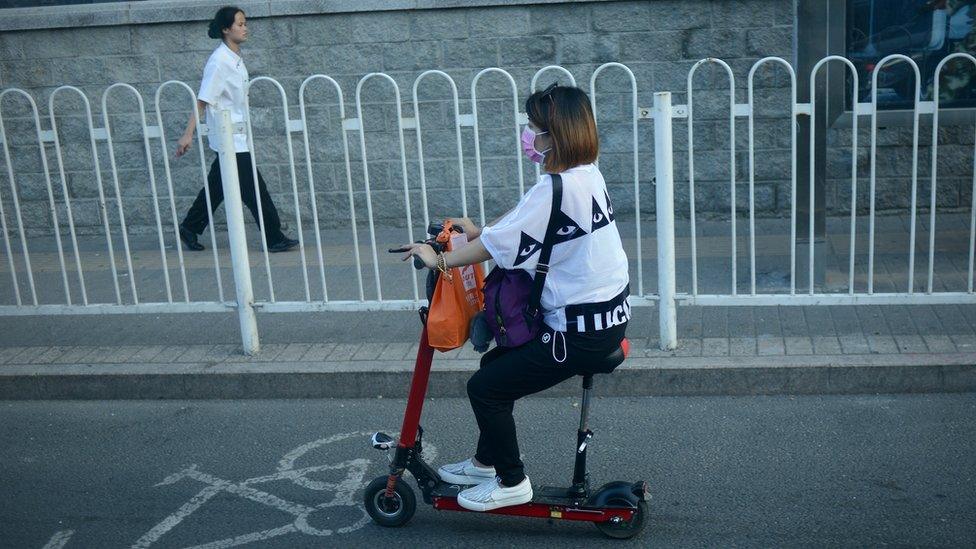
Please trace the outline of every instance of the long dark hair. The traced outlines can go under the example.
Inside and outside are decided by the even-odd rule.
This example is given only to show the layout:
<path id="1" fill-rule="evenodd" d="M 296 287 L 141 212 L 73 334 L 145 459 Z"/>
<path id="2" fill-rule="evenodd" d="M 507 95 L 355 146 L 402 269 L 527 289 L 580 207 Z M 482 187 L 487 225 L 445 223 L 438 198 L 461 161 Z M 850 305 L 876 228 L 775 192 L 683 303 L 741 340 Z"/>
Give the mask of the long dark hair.
<path id="1" fill-rule="evenodd" d="M 224 6 L 218 10 L 209 24 L 208 31 L 208 37 L 215 39 L 223 39 L 223 30 L 229 28 L 234 24 L 237 13 L 244 13 L 243 10 L 235 6 Z"/>

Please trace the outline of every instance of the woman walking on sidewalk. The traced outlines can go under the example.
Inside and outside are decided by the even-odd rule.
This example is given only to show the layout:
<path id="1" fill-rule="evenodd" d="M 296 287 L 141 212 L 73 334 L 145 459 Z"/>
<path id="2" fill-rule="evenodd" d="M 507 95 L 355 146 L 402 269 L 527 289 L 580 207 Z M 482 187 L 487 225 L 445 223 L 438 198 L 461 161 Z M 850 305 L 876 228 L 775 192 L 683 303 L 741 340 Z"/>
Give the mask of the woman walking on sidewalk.
<path id="1" fill-rule="evenodd" d="M 214 133 L 217 123 L 217 108 L 229 109 L 233 123 L 245 122 L 245 97 L 248 73 L 241 55 L 241 47 L 248 37 L 245 13 L 239 8 L 228 6 L 219 9 L 209 25 L 208 36 L 221 40 L 221 45 L 216 48 L 206 64 L 196 106 L 199 111 L 206 107 L 206 122 L 211 131 L 208 140 L 212 151 L 220 152 L 220 137 Z M 270 252 L 288 251 L 298 245 L 298 241 L 282 234 L 280 219 L 262 176 L 257 172 L 257 182 L 261 209 L 259 213 L 255 190 L 254 172 L 246 135 L 234 134 L 234 142 L 242 200 L 264 232 Z M 208 225 L 206 190 L 202 188 L 179 228 L 181 240 L 189 250 L 204 250 L 197 238 Z M 224 200 L 219 157 L 212 164 L 208 177 L 208 186 L 213 212 Z M 195 128 L 195 117 L 191 114 L 186 130 L 179 140 L 175 155 L 179 157 L 186 153 L 191 145 Z"/>

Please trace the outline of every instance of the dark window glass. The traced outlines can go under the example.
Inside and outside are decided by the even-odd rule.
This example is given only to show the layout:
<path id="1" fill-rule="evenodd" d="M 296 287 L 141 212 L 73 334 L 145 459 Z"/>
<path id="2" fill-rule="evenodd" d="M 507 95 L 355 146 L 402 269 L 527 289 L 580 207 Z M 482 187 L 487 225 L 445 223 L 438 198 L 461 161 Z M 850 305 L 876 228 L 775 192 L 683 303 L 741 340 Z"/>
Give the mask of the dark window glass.
<path id="1" fill-rule="evenodd" d="M 921 75 L 921 100 L 932 100 L 934 74 L 937 66 L 947 55 L 958 52 L 973 54 L 976 50 L 976 28 L 973 21 L 976 16 L 976 0 L 849 0 L 847 18 L 847 57 L 857 66 L 859 81 L 859 101 L 870 102 L 872 74 L 878 61 L 889 54 L 898 53 L 910 57 L 918 64 Z M 964 59 L 951 60 L 943 69 L 940 84 L 940 103 L 943 108 L 976 107 L 976 71 L 972 62 Z M 911 109 L 914 95 L 914 72 L 907 63 L 894 61 L 885 64 L 878 76 L 878 105 L 884 109 Z"/>

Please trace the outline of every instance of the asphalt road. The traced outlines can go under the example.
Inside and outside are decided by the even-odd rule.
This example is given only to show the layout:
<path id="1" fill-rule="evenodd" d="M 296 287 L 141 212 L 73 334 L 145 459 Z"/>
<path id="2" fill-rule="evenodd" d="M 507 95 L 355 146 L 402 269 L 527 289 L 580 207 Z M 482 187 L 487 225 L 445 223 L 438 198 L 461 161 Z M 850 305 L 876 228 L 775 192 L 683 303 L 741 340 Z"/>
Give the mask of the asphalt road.
<path id="1" fill-rule="evenodd" d="M 366 444 L 371 430 L 397 431 L 404 404 L 402 400 L 3 402 L 0 411 L 0 547 L 227 547 L 247 543 L 254 547 L 402 546 L 549 547 L 621 545 L 603 538 L 592 525 L 443 512 L 421 505 L 411 523 L 400 529 L 383 529 L 365 520 L 359 503 L 364 485 L 384 471 L 386 458 Z M 976 394 L 939 395 L 700 398 L 596 398 L 590 426 L 596 431 L 590 459 L 592 481 L 647 479 L 653 493 L 649 526 L 634 546 L 677 547 L 974 546 L 976 538 Z M 573 399 L 536 399 L 521 403 L 516 410 L 528 474 L 535 484 L 562 484 L 569 479 L 577 408 Z M 466 400 L 428 401 L 424 424 L 438 464 L 470 455 L 477 434 Z"/>

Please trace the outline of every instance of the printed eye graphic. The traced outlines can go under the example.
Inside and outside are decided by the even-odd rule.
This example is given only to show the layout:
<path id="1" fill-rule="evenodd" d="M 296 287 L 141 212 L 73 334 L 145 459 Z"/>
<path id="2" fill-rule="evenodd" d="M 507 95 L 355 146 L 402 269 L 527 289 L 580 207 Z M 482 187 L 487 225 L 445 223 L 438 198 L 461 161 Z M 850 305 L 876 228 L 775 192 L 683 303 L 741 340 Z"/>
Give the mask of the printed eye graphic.
<path id="1" fill-rule="evenodd" d="M 577 229 L 577 227 L 571 225 L 567 225 L 562 227 L 557 230 L 557 236 L 568 236 L 573 234 Z"/>
<path id="2" fill-rule="evenodd" d="M 520 255 L 525 256 L 531 255 L 534 251 L 536 249 L 536 245 L 534 244 L 530 244 L 520 250 Z"/>
<path id="3" fill-rule="evenodd" d="M 604 220 L 604 216 L 603 214 L 598 212 L 593 215 L 593 222 L 594 224 L 599 223 Z"/>

